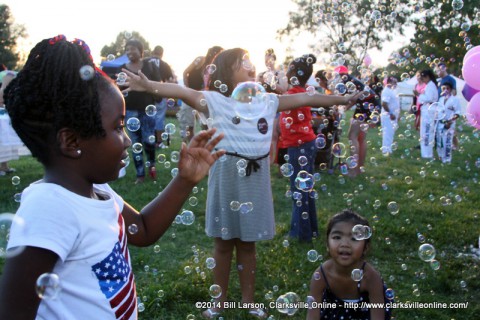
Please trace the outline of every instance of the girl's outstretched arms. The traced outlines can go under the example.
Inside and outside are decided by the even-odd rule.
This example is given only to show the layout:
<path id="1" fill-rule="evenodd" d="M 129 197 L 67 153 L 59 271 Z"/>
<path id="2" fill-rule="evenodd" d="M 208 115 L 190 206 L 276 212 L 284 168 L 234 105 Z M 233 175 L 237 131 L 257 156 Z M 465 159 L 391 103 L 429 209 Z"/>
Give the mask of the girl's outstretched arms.
<path id="1" fill-rule="evenodd" d="M 354 105 L 358 99 L 361 99 L 364 95 L 363 91 L 358 93 L 350 95 L 343 96 L 331 95 L 325 95 L 316 93 L 312 95 L 305 93 L 289 95 L 284 95 L 278 96 L 279 104 L 278 111 L 282 111 L 289 110 L 304 106 L 321 107 L 330 107 L 334 105 L 342 105 L 346 106 L 346 110 L 350 109 Z"/>
<path id="2" fill-rule="evenodd" d="M 206 103 L 202 103 L 203 98 L 203 94 L 199 91 L 194 90 L 174 83 L 167 83 L 152 81 L 147 78 L 140 70 L 138 76 L 126 69 L 121 70 L 128 75 L 125 83 L 121 85 L 128 87 L 122 90 L 123 93 L 127 93 L 131 91 L 145 91 L 158 96 L 172 98 L 180 98 L 193 108 L 201 112 L 207 112 L 208 110 Z"/>

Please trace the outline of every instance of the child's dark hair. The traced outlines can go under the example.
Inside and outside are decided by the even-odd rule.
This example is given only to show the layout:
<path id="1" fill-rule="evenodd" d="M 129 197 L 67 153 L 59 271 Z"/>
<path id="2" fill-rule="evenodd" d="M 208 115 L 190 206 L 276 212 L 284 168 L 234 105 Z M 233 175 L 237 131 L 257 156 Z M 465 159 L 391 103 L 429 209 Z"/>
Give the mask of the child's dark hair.
<path id="1" fill-rule="evenodd" d="M 360 224 L 365 226 L 369 226 L 368 220 L 363 217 L 354 211 L 350 209 L 345 209 L 337 213 L 332 217 L 330 219 L 327 225 L 327 231 L 326 233 L 327 237 L 327 241 L 328 243 L 328 238 L 335 224 L 342 222 L 351 222 L 355 225 Z M 368 244 L 370 241 L 370 239 L 365 239 L 365 243 Z"/>
<path id="2" fill-rule="evenodd" d="M 65 36 L 60 35 L 54 38 L 42 40 L 31 51 L 24 67 L 7 87 L 4 95 L 6 108 L 9 114 L 13 128 L 29 150 L 42 164 L 47 165 L 49 160 L 49 154 L 56 145 L 56 134 L 62 128 L 71 128 L 84 138 L 105 136 L 105 132 L 102 126 L 100 111 L 99 90 L 104 91 L 108 87 L 113 85 L 110 79 L 100 70 L 93 63 L 88 46 L 81 40 L 76 39 L 72 42 L 66 40 Z M 87 72 L 88 77 L 81 73 L 81 69 Z"/>
<path id="3" fill-rule="evenodd" d="M 212 63 L 216 66 L 216 71 L 211 74 L 208 80 L 207 86 L 208 90 L 213 91 L 219 92 L 225 96 L 229 97 L 234 89 L 234 84 L 232 81 L 233 73 L 241 68 L 246 67 L 242 65 L 243 57 L 248 53 L 246 50 L 239 48 L 235 48 L 222 51 L 218 54 L 216 56 Z M 220 86 L 216 86 L 215 83 L 218 80 L 221 84 L 225 84 L 227 86 L 227 90 L 223 93 Z"/>
<path id="4" fill-rule="evenodd" d="M 124 50 L 125 49 L 126 51 L 127 46 L 132 46 L 137 48 L 143 57 L 144 50 L 144 46 L 142 42 L 136 39 L 131 39 L 126 42 Z M 163 50 L 162 53 L 163 55 Z"/>
<path id="5" fill-rule="evenodd" d="M 425 69 L 421 71 L 420 74 L 423 77 L 429 77 L 429 78 L 437 87 L 436 78 L 436 77 L 432 69 Z"/>
<path id="6" fill-rule="evenodd" d="M 316 57 L 312 54 L 306 54 L 298 58 L 295 58 L 289 65 L 287 72 L 287 77 L 290 84 L 295 85 L 305 86 L 313 72 L 313 64 L 317 63 Z M 291 83 L 292 76 L 298 79 L 299 84 Z"/>

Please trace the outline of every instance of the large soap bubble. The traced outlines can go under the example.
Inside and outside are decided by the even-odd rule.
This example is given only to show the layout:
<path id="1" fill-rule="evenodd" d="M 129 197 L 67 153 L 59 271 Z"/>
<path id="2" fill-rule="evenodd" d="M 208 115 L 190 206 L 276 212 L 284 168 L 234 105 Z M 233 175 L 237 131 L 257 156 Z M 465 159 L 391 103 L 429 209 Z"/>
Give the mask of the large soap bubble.
<path id="1" fill-rule="evenodd" d="M 239 117 L 247 120 L 256 118 L 263 113 L 267 105 L 266 102 L 266 92 L 263 86 L 256 82 L 242 82 L 233 90 L 232 94 L 232 98 L 236 101 L 235 106 L 235 112 Z"/>

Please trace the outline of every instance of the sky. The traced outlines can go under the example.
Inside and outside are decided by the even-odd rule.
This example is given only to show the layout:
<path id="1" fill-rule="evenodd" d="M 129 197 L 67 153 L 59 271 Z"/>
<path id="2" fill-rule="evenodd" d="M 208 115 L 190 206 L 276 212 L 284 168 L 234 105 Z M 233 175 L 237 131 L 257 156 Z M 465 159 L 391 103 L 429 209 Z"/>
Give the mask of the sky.
<path id="1" fill-rule="evenodd" d="M 115 41 L 118 34 L 124 31 L 138 31 L 149 43 L 151 48 L 160 44 L 164 49 L 164 61 L 170 64 L 180 79 L 185 68 L 198 56 L 205 55 L 209 47 L 219 45 L 226 49 L 240 47 L 249 51 L 251 59 L 258 71 L 263 70 L 265 49 L 273 48 L 277 54 L 278 62 L 282 62 L 286 55 L 286 51 L 289 46 L 293 49 L 292 54 L 298 56 L 310 52 L 307 45 L 320 40 L 309 37 L 298 37 L 293 42 L 277 40 L 277 30 L 286 27 L 288 23 L 288 12 L 297 10 L 296 5 L 290 0 L 244 0 L 240 1 L 218 0 L 136 0 L 132 1 L 118 0 L 44 0 L 40 1 L 22 0 L 6 0 L 2 2 L 10 7 L 15 23 L 24 25 L 29 36 L 21 45 L 27 52 L 39 41 L 62 33 L 69 39 L 80 38 L 90 46 L 95 62 L 101 63 L 100 51 L 104 45 L 109 45 Z M 386 64 L 389 53 L 369 52 L 376 63 Z M 317 65 L 313 70 L 320 70 L 323 66 Z"/>

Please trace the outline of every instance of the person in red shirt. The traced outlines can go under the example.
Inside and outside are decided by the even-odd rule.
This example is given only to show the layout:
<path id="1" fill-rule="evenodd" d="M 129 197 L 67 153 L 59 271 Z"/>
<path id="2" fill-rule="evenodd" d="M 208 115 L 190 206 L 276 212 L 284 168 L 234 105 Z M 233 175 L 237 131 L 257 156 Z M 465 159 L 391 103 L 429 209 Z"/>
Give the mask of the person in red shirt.
<path id="1" fill-rule="evenodd" d="M 291 224 L 289 235 L 293 238 L 297 238 L 301 241 L 306 242 L 312 242 L 312 237 L 316 237 L 318 233 L 318 225 L 316 213 L 315 198 L 311 197 L 311 192 L 313 189 L 313 177 L 315 161 L 317 150 L 315 145 L 316 135 L 312 127 L 312 116 L 309 105 L 292 110 L 282 112 L 279 119 L 282 140 L 284 146 L 288 148 L 288 162 L 293 168 L 293 173 L 290 177 L 291 188 L 293 204 Z M 315 94 L 314 88 L 307 90 L 306 84 L 313 72 L 313 65 L 316 61 L 316 57 L 311 54 L 307 54 L 295 59 L 290 63 L 287 72 L 287 78 L 291 87 L 285 94 L 293 94 L 309 92 Z"/>

